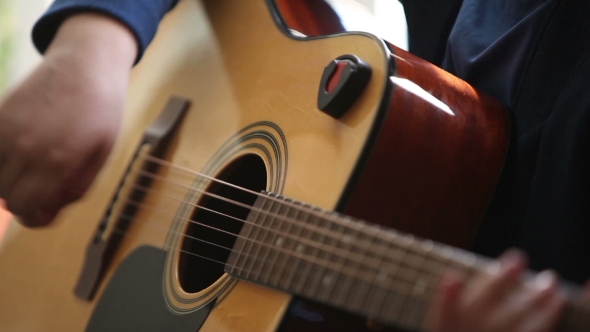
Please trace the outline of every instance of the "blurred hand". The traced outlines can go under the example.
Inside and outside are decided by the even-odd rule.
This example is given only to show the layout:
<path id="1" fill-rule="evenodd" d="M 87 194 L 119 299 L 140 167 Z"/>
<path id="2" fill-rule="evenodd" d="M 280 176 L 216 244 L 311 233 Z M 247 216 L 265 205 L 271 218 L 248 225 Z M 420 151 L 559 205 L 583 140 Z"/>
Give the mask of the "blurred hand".
<path id="1" fill-rule="evenodd" d="M 19 218 L 24 225 L 32 227 L 47 225 L 64 206 L 80 198 L 90 185 L 108 156 L 116 139 L 123 111 L 130 69 L 137 55 L 137 44 L 132 34 L 126 27 L 114 20 L 98 14 L 77 14 L 64 22 L 46 53 L 43 61 L 28 78 L 0 103 L 0 197 L 6 200 L 8 209 Z"/>
<path id="2" fill-rule="evenodd" d="M 551 272 L 547 271 L 540 274 L 526 287 L 517 286 L 522 282 L 526 267 L 526 260 L 523 254 L 514 250 L 506 253 L 500 259 L 500 270 L 493 273 L 481 273 L 467 283 L 461 274 L 454 272 L 450 272 L 443 277 L 436 294 L 428 318 L 428 330 L 432 332 L 546 332 L 553 331 L 557 324 L 564 301 L 557 289 L 557 277 Z"/>

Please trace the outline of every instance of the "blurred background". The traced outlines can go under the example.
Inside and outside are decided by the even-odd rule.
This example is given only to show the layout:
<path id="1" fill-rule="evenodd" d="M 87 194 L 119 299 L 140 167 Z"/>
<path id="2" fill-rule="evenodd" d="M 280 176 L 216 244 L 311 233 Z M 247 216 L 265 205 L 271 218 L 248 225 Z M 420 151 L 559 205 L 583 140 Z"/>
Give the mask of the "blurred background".
<path id="1" fill-rule="evenodd" d="M 30 36 L 32 26 L 53 0 L 0 0 L 0 100 L 13 87 L 25 77 L 42 59 L 33 47 Z M 364 31 L 372 33 L 386 39 L 399 47 L 408 50 L 406 19 L 401 4 L 396 0 L 326 0 L 340 15 L 344 27 L 348 30 Z M 10 221 L 10 215 L 4 208 L 4 203 L 0 201 L 0 241 Z"/>

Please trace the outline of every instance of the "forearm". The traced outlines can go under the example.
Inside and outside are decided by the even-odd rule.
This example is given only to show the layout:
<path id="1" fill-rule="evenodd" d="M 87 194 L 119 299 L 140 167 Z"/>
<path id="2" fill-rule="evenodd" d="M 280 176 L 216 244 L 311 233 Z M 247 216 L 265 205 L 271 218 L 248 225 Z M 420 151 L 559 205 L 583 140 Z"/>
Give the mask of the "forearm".
<path id="1" fill-rule="evenodd" d="M 170 9 L 174 7 L 178 0 L 55 0 L 48 10 L 35 25 L 32 33 L 34 44 L 41 53 L 45 53 L 50 45 L 53 41 L 62 24 L 71 17 L 79 15 L 81 13 L 100 13 L 113 18 L 125 25 L 135 38 L 138 52 L 137 52 L 136 62 L 140 59 L 146 49 L 154 37 L 159 23 L 162 18 Z"/>

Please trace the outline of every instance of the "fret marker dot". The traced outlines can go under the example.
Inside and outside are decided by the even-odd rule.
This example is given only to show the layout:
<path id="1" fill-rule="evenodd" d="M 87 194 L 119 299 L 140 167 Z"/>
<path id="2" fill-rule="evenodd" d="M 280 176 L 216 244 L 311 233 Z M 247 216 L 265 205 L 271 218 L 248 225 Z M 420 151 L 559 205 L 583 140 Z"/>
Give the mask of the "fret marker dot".
<path id="1" fill-rule="evenodd" d="M 282 237 L 278 237 L 280 238 L 277 238 L 276 243 L 277 246 L 282 246 L 284 242 L 284 239 Z"/>
<path id="2" fill-rule="evenodd" d="M 402 240 L 408 245 L 412 245 L 415 241 L 415 237 L 411 234 L 404 236 Z"/>
<path id="3" fill-rule="evenodd" d="M 419 294 L 423 294 L 426 289 L 426 282 L 425 284 L 424 280 L 418 280 L 416 284 L 414 286 L 414 293 Z"/>
<path id="4" fill-rule="evenodd" d="M 329 275 L 325 275 L 322 281 L 323 286 L 324 285 L 327 286 L 331 283 L 332 279 L 333 278 Z"/>
<path id="5" fill-rule="evenodd" d="M 464 263 L 468 266 L 470 267 L 475 265 L 477 262 L 477 256 L 471 253 L 466 253 L 463 258 Z"/>
<path id="6" fill-rule="evenodd" d="M 427 252 L 429 252 L 434 249 L 434 245 L 433 241 L 429 240 L 427 240 L 423 242 L 423 249 Z"/>
<path id="7" fill-rule="evenodd" d="M 445 259 L 451 259 L 454 257 L 455 253 L 453 249 L 447 246 L 444 246 L 439 252 L 443 257 Z"/>
<path id="8" fill-rule="evenodd" d="M 300 244 L 298 244 L 296 248 L 296 251 L 299 252 L 303 252 L 303 251 L 305 247 L 304 245 Z"/>

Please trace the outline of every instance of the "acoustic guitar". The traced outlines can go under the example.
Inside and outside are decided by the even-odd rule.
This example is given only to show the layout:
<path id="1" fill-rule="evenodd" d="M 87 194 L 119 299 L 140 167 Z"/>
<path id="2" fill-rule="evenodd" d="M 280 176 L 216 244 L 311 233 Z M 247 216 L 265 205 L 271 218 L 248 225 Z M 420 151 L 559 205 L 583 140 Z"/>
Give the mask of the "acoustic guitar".
<path id="1" fill-rule="evenodd" d="M 502 167 L 509 134 L 507 113 L 500 104 L 459 79 L 367 33 L 348 33 L 312 38 L 290 33 L 273 1 L 251 0 L 182 1 L 165 19 L 144 60 L 134 69 L 122 133 L 112 156 L 84 200 L 66 209 L 51 228 L 31 231 L 13 223 L 0 249 L 0 330 L 5 331 L 225 331 L 367 331 L 401 329 L 420 330 L 439 275 L 451 266 L 472 275 L 491 262 L 465 251 L 487 207 Z M 562 331 L 589 331 L 588 308 L 572 297 L 562 321 Z"/>

